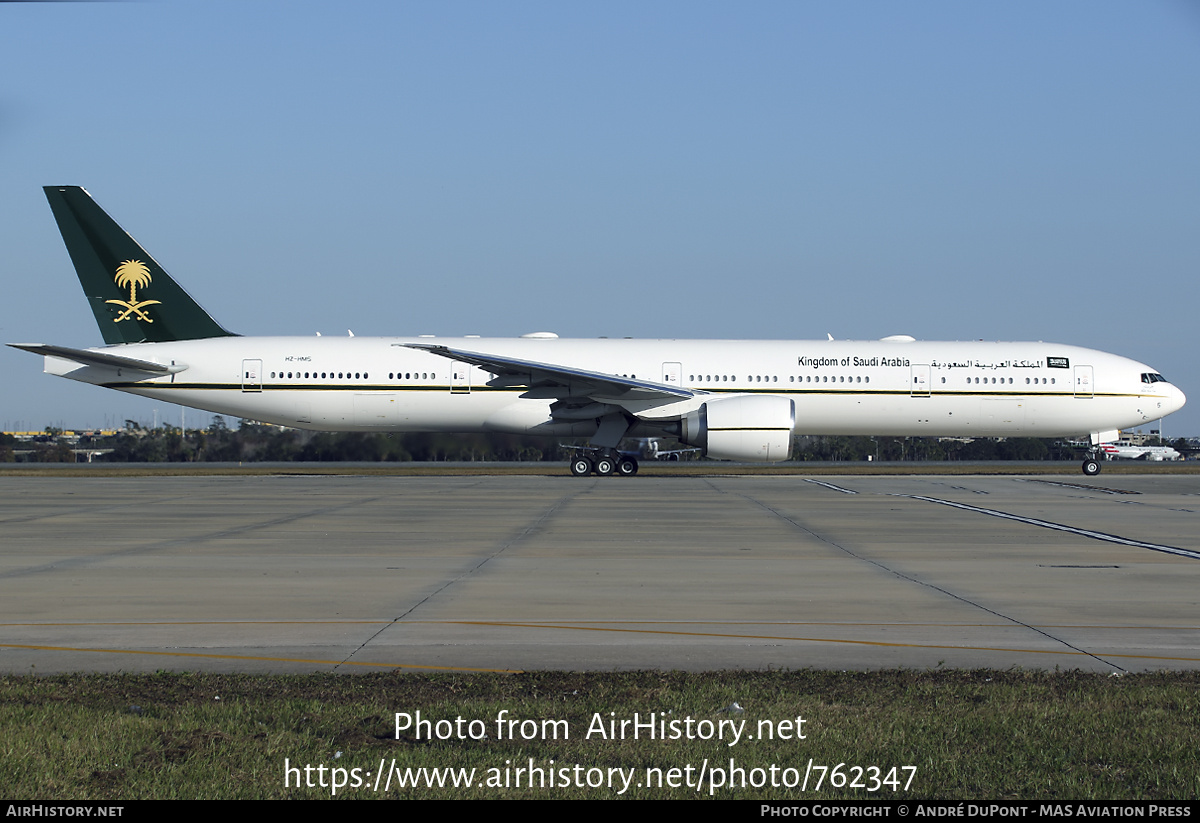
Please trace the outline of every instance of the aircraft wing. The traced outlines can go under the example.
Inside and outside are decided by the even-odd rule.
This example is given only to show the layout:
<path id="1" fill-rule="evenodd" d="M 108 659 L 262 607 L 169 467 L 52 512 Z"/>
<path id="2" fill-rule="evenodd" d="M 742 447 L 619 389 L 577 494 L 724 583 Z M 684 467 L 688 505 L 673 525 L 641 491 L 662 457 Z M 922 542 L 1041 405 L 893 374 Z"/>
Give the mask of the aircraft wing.
<path id="1" fill-rule="evenodd" d="M 79 363 L 88 366 L 97 366 L 111 368 L 123 368 L 160 374 L 171 374 L 180 372 L 186 369 L 186 365 L 166 365 L 116 354 L 43 344 L 8 344 L 9 346 L 36 354 L 55 357 Z"/>
<path id="2" fill-rule="evenodd" d="M 556 396 L 589 398 L 623 405 L 634 404 L 639 406 L 672 403 L 692 398 L 707 393 L 675 386 L 582 369 L 451 348 L 442 345 L 409 343 L 404 346 L 419 349 L 453 360 L 472 364 L 498 376 L 488 385 L 528 386 L 531 390 L 544 389 L 557 390 Z"/>

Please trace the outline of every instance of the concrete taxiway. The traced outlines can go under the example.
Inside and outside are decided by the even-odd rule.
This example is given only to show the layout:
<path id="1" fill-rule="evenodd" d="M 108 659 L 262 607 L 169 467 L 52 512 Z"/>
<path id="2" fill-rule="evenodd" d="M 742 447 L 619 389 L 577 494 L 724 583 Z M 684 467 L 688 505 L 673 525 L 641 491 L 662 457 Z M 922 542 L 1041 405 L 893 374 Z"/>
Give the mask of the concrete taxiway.
<path id="1" fill-rule="evenodd" d="M 1200 476 L 1003 477 L 823 477 L 721 476 L 578 478 L 563 476 L 405 477 L 307 476 L 0 478 L 0 671 L 11 673 L 180 670 L 357 672 L 396 668 L 457 670 L 976 667 L 1133 671 L 1200 667 Z"/>

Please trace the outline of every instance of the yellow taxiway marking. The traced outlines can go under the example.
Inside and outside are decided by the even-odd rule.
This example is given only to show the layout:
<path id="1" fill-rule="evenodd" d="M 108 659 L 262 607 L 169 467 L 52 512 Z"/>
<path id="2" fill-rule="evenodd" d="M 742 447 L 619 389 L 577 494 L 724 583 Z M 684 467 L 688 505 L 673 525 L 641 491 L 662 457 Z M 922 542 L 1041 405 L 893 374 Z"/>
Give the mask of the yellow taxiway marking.
<path id="1" fill-rule="evenodd" d="M 351 626 L 356 625 L 387 625 L 397 621 L 389 620 L 344 620 L 274 621 L 209 621 L 85 621 L 0 623 L 0 627 L 78 627 L 101 626 L 194 626 L 209 625 L 214 626 L 299 625 Z"/>
<path id="2" fill-rule="evenodd" d="M 1100 656 L 1112 658 L 1200 662 L 1200 658 L 1100 652 L 1092 653 L 1068 649 L 1035 649 L 919 643 L 856 639 L 737 633 L 658 628 L 626 628 L 626 626 L 659 626 L 714 625 L 706 621 L 565 621 L 552 623 L 504 621 L 443 620 L 438 621 L 349 620 L 345 621 L 208 621 L 9 623 L 0 626 L 30 628 L 47 627 L 123 626 L 134 627 L 162 626 L 317 625 L 331 627 L 361 625 L 457 625 L 657 635 L 841 644 L 879 647 L 976 651 L 1078 656 Z M 120 649 L 97 649 L 36 645 L 0 644 L 0 648 L 152 655 L 239 660 L 415 669 L 512 673 L 517 670 L 320 660 Z M 887 627 L 892 628 L 989 628 L 1021 629 L 1025 627 L 1005 624 L 854 623 L 743 621 L 713 621 L 726 626 L 823 626 L 831 628 Z M 1145 626 L 1102 626 L 1068 625 L 1043 628 L 1194 631 L 1197 627 Z"/>
<path id="3" fill-rule="evenodd" d="M 556 621 L 552 624 L 533 621 L 506 622 L 455 620 L 243 620 L 163 621 L 61 621 L 0 623 L 0 627 L 35 628 L 39 627 L 140 626 L 206 626 L 313 625 L 330 627 L 364 625 L 503 625 L 559 627 L 711 625 L 742 626 L 817 626 L 838 628 L 873 627 L 898 628 L 1001 628 L 1024 629 L 1023 625 L 1006 622 L 982 623 L 860 622 L 845 621 L 691 620 L 666 621 L 658 620 L 617 620 Z M 1057 629 L 1199 631 L 1200 626 L 1067 624 L 1029 624 L 1030 628 Z"/>
<path id="4" fill-rule="evenodd" d="M 1012 653 L 1055 654 L 1094 657 L 1098 656 L 1140 659 L 1200 662 L 1200 658 L 1121 654 L 1101 652 L 1092 653 L 1072 650 L 1045 650 L 955 645 L 928 644 L 825 638 L 740 634 L 652 629 L 640 629 L 559 624 L 470 621 L 445 621 L 468 625 L 526 628 L 540 628 L 583 631 L 610 632 L 703 637 L 731 639 L 747 639 L 804 642 L 862 645 L 880 647 L 917 648 L 947 650 L 970 650 Z"/>
<path id="5" fill-rule="evenodd" d="M 125 649 L 88 648 L 15 644 L 0 644 L 0 648 L 55 651 L 82 652 L 180 657 L 248 661 L 285 662 L 319 665 L 377 667 L 382 668 L 492 673 L 521 673 L 521 670 L 390 663 L 381 663 L 258 656 L 203 653 L 174 652 Z"/>

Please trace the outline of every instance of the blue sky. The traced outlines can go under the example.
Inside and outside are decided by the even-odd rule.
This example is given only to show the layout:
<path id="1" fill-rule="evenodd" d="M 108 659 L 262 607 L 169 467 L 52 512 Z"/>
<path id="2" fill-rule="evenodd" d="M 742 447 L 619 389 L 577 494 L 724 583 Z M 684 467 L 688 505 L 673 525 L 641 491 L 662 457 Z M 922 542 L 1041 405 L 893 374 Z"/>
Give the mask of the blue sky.
<path id="1" fill-rule="evenodd" d="M 1166 422 L 1167 434 L 1200 434 L 1200 378 L 1193 313 L 1200 300 L 1200 6 L 1190 2 L 758 2 L 754 3 L 206 2 L 0 3 L 0 218 L 4 226 L 4 342 L 101 343 L 40 188 L 49 184 L 82 185 L 226 326 L 244 334 L 519 334 L 537 329 L 584 337 L 874 338 L 903 332 L 924 339 L 1043 339 L 1112 351 L 1150 363 L 1194 397 L 1192 405 Z M 6 348 L 0 354 L 6 384 L 0 426 L 43 427 L 179 419 L 179 408 L 42 376 L 38 358 Z M 189 426 L 210 416 L 189 411 Z"/>

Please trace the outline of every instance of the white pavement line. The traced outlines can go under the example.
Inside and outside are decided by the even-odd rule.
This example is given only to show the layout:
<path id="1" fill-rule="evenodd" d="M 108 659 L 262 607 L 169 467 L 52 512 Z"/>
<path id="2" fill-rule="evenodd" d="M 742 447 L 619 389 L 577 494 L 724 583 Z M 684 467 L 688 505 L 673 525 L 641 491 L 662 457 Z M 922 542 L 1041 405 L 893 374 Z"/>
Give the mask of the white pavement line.
<path id="1" fill-rule="evenodd" d="M 1104 541 L 1157 551 L 1200 560 L 1200 552 L 1159 544 L 1136 540 L 1106 533 L 1051 522 L 941 499 L 918 495 L 892 494 L 895 496 L 939 504 L 1055 530 L 1062 531 Z"/>
<path id="2" fill-rule="evenodd" d="M 848 494 L 858 494 L 859 492 L 829 483 L 813 479 L 805 479 L 805 482 L 811 483 L 836 491 Z"/>

